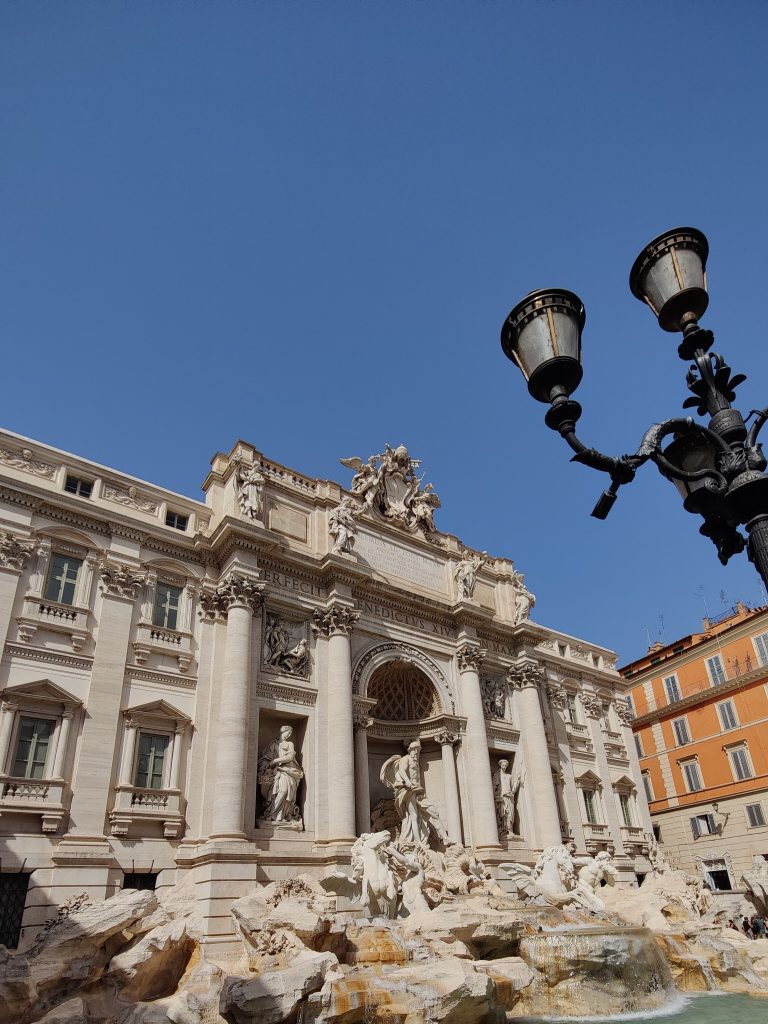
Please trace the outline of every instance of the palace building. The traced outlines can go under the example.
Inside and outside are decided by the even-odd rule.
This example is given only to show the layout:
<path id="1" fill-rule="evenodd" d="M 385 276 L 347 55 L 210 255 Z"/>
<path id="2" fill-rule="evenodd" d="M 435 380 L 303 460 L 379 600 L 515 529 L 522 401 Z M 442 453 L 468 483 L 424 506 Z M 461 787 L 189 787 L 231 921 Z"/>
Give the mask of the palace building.
<path id="1" fill-rule="evenodd" d="M 24 945 L 64 901 L 83 892 L 102 900 L 124 887 L 164 887 L 187 881 L 200 906 L 208 942 L 225 948 L 233 936 L 229 904 L 260 882 L 345 867 L 355 836 L 392 827 L 394 778 L 401 761 L 425 791 L 419 810 L 445 842 L 472 848 L 495 876 L 504 861 L 532 864 L 544 848 L 567 843 L 582 855 L 610 849 L 621 879 L 646 873 L 650 822 L 622 679 L 611 651 L 533 621 L 534 598 L 511 562 L 468 549 L 434 523 L 439 500 L 404 446 L 345 463 L 348 487 L 282 466 L 243 441 L 213 459 L 200 502 L 10 432 L 1 432 L 0 448 L 0 943 Z"/>
<path id="2" fill-rule="evenodd" d="M 634 727 L 636 748 L 655 832 L 666 859 L 673 866 L 698 874 L 714 892 L 751 891 L 763 909 L 768 909 L 766 885 L 768 853 L 768 608 L 752 609 L 740 604 L 717 619 L 705 618 L 702 630 L 667 645 L 657 643 L 642 657 L 620 669 L 631 688 L 628 695 L 636 716 Z"/>

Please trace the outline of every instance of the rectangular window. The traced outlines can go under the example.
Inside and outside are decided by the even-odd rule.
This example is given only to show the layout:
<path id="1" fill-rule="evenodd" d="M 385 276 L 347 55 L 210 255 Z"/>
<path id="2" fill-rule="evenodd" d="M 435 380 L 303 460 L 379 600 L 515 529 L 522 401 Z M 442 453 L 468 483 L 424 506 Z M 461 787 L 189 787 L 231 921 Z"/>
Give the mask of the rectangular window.
<path id="1" fill-rule="evenodd" d="M 625 699 L 628 708 L 632 715 L 635 716 L 636 712 L 632 695 L 630 694 L 626 694 L 624 699 Z"/>
<path id="2" fill-rule="evenodd" d="M 768 665 L 768 633 L 764 633 L 753 638 L 753 643 L 758 656 L 759 664 L 762 666 Z"/>
<path id="3" fill-rule="evenodd" d="M 178 627 L 178 618 L 182 589 L 178 587 L 163 583 L 158 583 L 156 589 L 153 616 L 153 625 L 175 631 Z"/>
<path id="4" fill-rule="evenodd" d="M 641 773 L 647 802 L 651 802 L 654 798 L 650 775 L 648 772 Z"/>
<path id="5" fill-rule="evenodd" d="M 165 521 L 166 525 L 181 531 L 187 531 L 188 516 L 169 510 L 166 513 L 166 517 Z"/>
<path id="6" fill-rule="evenodd" d="M 703 789 L 703 785 L 699 766 L 696 761 L 688 761 L 681 764 L 687 792 L 695 792 Z"/>
<path id="7" fill-rule="evenodd" d="M 672 723 L 677 745 L 681 746 L 691 742 L 690 732 L 688 726 L 687 719 L 683 717 L 684 718 L 674 719 Z"/>
<path id="8" fill-rule="evenodd" d="M 41 779 L 45 777 L 45 769 L 50 742 L 54 726 L 54 721 L 50 719 L 40 719 L 22 716 L 20 720 L 12 772 L 12 776 L 18 778 Z"/>
<path id="9" fill-rule="evenodd" d="M 4 945 L 9 949 L 16 949 L 21 935 L 22 920 L 31 873 L 14 871 L 0 874 L 0 945 Z"/>
<path id="10" fill-rule="evenodd" d="M 139 747 L 134 786 L 147 789 L 163 789 L 163 777 L 166 754 L 170 738 L 166 735 L 141 733 L 139 739 Z"/>
<path id="11" fill-rule="evenodd" d="M 573 724 L 579 724 L 579 718 L 577 700 L 575 694 L 567 693 L 567 708 L 569 721 Z"/>
<path id="12" fill-rule="evenodd" d="M 124 872 L 123 889 L 127 889 L 151 891 L 155 891 L 158 876 L 158 872 Z"/>
<path id="13" fill-rule="evenodd" d="M 720 655 L 715 655 L 706 659 L 706 664 L 711 684 L 714 686 L 720 685 L 726 681 L 726 677 Z"/>
<path id="14" fill-rule="evenodd" d="M 81 559 L 58 554 L 52 554 L 49 565 L 44 594 L 45 599 L 59 603 L 71 605 L 74 603 L 76 587 L 79 572 L 83 563 Z"/>
<path id="15" fill-rule="evenodd" d="M 748 822 L 748 827 L 760 827 L 765 826 L 766 823 L 762 805 L 758 803 L 756 804 L 746 805 L 746 811 Z"/>
<path id="16" fill-rule="evenodd" d="M 721 724 L 722 730 L 729 730 L 738 726 L 738 721 L 733 703 L 730 699 L 717 705 L 717 709 Z"/>
<path id="17" fill-rule="evenodd" d="M 72 494 L 90 499 L 93 485 L 92 481 L 84 480 L 72 475 L 67 475 L 64 488 L 66 492 Z"/>
<path id="18" fill-rule="evenodd" d="M 635 733 L 634 736 L 634 741 L 637 753 L 639 757 L 643 757 L 644 755 L 641 738 L 639 734 Z"/>
<path id="19" fill-rule="evenodd" d="M 583 794 L 587 821 L 592 824 L 597 824 L 598 822 L 596 796 L 594 790 L 584 789 Z"/>
<path id="20" fill-rule="evenodd" d="M 667 676 L 663 680 L 669 703 L 675 702 L 681 699 L 681 694 L 679 684 L 676 675 Z"/>
<path id="21" fill-rule="evenodd" d="M 739 781 L 752 778 L 754 773 L 753 772 L 746 746 L 732 748 L 727 751 L 730 761 L 735 780 Z"/>
<path id="22" fill-rule="evenodd" d="M 704 835 L 716 834 L 717 830 L 715 824 L 713 814 L 702 814 L 692 817 L 690 820 L 691 827 L 694 838 Z"/>
<path id="23" fill-rule="evenodd" d="M 558 643 L 558 652 L 561 657 L 566 657 L 567 653 L 567 646 L 561 643 Z"/>
<path id="24" fill-rule="evenodd" d="M 630 827 L 634 824 L 632 815 L 631 798 L 629 794 L 625 793 L 619 793 L 619 801 L 624 825 Z"/>

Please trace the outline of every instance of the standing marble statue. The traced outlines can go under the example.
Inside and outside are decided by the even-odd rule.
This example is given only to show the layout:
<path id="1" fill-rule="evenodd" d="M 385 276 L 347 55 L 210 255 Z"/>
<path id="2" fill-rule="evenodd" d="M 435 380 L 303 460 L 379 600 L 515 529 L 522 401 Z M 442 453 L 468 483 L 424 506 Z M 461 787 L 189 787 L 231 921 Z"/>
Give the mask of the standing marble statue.
<path id="1" fill-rule="evenodd" d="M 383 764 L 380 774 L 381 781 L 394 792 L 394 804 L 400 823 L 396 846 L 401 849 L 417 847 L 428 848 L 431 831 L 443 843 L 447 842 L 448 836 L 436 810 L 427 801 L 423 786 L 419 761 L 421 745 L 418 740 L 409 743 L 407 755 L 394 755 Z"/>
<path id="2" fill-rule="evenodd" d="M 517 798 L 521 782 L 520 775 L 509 771 L 509 761 L 501 758 L 498 763 L 498 768 L 492 779 L 496 804 L 497 822 L 500 835 L 515 836 L 514 825 L 517 807 Z"/>
<path id="3" fill-rule="evenodd" d="M 351 553 L 357 528 L 355 521 L 355 513 L 362 511 L 351 498 L 345 497 L 339 506 L 332 510 L 329 516 L 329 531 L 334 540 L 332 550 L 334 554 Z"/>
<path id="4" fill-rule="evenodd" d="M 265 478 L 261 471 L 261 463 L 257 462 L 246 469 L 241 465 L 238 469 L 237 480 L 239 486 L 238 491 L 238 500 L 241 514 L 252 519 L 259 517 L 263 510 L 263 497 Z"/>
<path id="5" fill-rule="evenodd" d="M 454 574 L 457 586 L 457 595 L 459 600 L 471 599 L 474 593 L 478 572 L 481 567 L 488 562 L 487 552 L 477 553 L 471 553 L 465 550 L 463 559 L 457 564 Z"/>
<path id="6" fill-rule="evenodd" d="M 279 825 L 291 825 L 295 827 L 301 827 L 300 811 L 296 803 L 297 791 L 304 774 L 298 762 L 294 744 L 292 740 L 293 730 L 291 726 L 285 725 L 280 728 L 279 739 L 272 742 L 266 749 L 259 760 L 257 768 L 257 777 L 264 802 L 261 818 Z"/>
<path id="7" fill-rule="evenodd" d="M 514 601 L 514 624 L 518 625 L 528 618 L 536 600 L 535 596 L 525 587 L 524 574 L 514 571 L 512 581 L 515 594 Z"/>

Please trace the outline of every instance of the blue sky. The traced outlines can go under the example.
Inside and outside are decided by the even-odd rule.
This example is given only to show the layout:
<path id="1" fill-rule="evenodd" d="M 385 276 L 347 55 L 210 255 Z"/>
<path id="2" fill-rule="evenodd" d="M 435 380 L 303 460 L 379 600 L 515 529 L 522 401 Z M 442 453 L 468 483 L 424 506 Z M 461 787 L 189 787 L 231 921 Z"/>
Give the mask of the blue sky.
<path id="1" fill-rule="evenodd" d="M 634 450 L 650 423 L 677 414 L 687 393 L 675 336 L 663 334 L 627 288 L 628 269 L 643 244 L 668 227 L 692 223 L 709 235 L 711 304 L 704 320 L 733 369 L 750 375 L 739 394 L 743 411 L 768 404 L 763 297 L 767 272 L 765 5 L 761 0 L 636 2 L 246 2 L 6 2 L 0 6 L 0 206 L 3 242 L 0 297 L 4 379 L 3 426 L 196 497 L 212 454 L 245 437 L 271 457 L 311 474 L 349 481 L 337 458 L 406 443 L 443 499 L 437 523 L 469 544 L 513 559 L 538 597 L 535 619 L 637 657 L 652 639 L 674 640 L 739 599 L 760 602 L 759 578 L 743 556 L 723 570 L 672 486 L 647 465 L 603 524 L 588 516 L 606 478 L 575 464 L 499 348 L 499 327 L 512 305 L 532 288 L 554 285 L 576 290 L 587 306 L 580 432 L 586 442 L 614 454 Z"/>

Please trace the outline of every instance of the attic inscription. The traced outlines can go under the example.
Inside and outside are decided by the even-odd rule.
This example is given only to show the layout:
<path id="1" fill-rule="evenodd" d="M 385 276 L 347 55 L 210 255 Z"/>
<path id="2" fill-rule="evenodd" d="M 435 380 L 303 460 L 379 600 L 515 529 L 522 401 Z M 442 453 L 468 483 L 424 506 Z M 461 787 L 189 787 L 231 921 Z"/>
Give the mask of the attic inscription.
<path id="1" fill-rule="evenodd" d="M 455 637 L 455 630 L 450 627 L 424 619 L 418 616 L 387 607 L 364 599 L 359 605 L 362 611 L 368 614 L 403 625 L 410 626 L 430 634 L 446 637 Z"/>
<path id="2" fill-rule="evenodd" d="M 361 531 L 356 539 L 355 553 L 361 561 L 368 564 L 374 569 L 442 593 L 446 591 L 446 578 L 444 565 L 437 560 L 400 546 L 382 538 Z"/>

